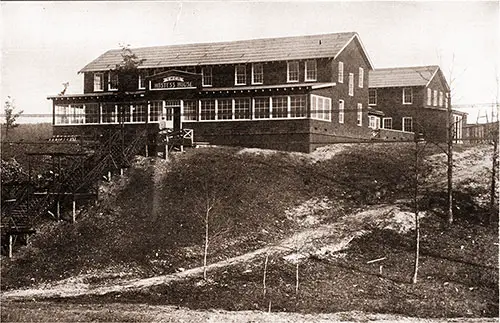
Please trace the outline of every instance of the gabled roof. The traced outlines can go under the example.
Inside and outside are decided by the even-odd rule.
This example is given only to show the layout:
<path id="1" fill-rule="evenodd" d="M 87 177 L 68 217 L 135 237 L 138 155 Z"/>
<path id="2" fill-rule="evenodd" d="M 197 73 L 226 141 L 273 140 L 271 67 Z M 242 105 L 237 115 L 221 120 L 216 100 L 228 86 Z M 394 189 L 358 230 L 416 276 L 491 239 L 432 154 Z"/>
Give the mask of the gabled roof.
<path id="1" fill-rule="evenodd" d="M 410 86 L 427 86 L 440 69 L 439 66 L 433 65 L 431 66 L 401 67 L 395 68 L 385 68 L 369 71 L 369 87 L 372 88 L 395 87 Z"/>
<path id="2" fill-rule="evenodd" d="M 145 59 L 140 68 L 151 68 L 166 67 L 245 63 L 258 62 L 292 60 L 314 58 L 332 58 L 339 54 L 352 40 L 357 38 L 364 50 L 358 35 L 354 32 L 328 34 L 247 40 L 213 43 L 204 43 L 148 47 L 131 49 L 139 59 Z M 80 70 L 79 73 L 97 71 L 103 71 L 113 69 L 122 62 L 121 49 L 115 49 L 106 52 Z M 365 55 L 369 64 L 372 65 L 365 50 Z"/>

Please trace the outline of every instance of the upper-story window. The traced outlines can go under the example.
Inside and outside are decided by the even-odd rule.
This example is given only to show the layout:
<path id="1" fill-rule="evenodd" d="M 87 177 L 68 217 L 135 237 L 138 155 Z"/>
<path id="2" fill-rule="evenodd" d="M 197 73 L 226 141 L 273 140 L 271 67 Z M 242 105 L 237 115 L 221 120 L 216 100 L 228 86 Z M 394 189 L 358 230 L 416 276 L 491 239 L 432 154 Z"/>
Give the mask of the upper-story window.
<path id="1" fill-rule="evenodd" d="M 212 68 L 211 66 L 207 66 L 202 68 L 202 86 L 212 86 Z"/>
<path id="2" fill-rule="evenodd" d="M 433 106 L 437 106 L 438 100 L 438 91 L 436 90 L 434 90 L 433 101 Z"/>
<path id="3" fill-rule="evenodd" d="M 377 105 L 377 90 L 375 89 L 369 89 L 368 101 L 369 105 Z"/>
<path id="4" fill-rule="evenodd" d="M 339 83 L 343 83 L 344 75 L 344 66 L 343 62 L 339 62 L 338 65 L 338 81 Z"/>
<path id="5" fill-rule="evenodd" d="M 413 99 L 412 88 L 403 88 L 403 104 L 411 104 L 413 103 Z"/>
<path id="6" fill-rule="evenodd" d="M 316 60 L 307 60 L 305 63 L 305 81 L 316 81 L 317 79 L 317 67 Z"/>
<path id="7" fill-rule="evenodd" d="M 246 66 L 244 65 L 238 65 L 236 66 L 235 67 L 235 85 L 245 85 L 246 83 Z"/>
<path id="8" fill-rule="evenodd" d="M 359 71 L 358 86 L 359 88 L 363 88 L 364 78 L 364 69 L 361 67 L 359 67 Z"/>
<path id="9" fill-rule="evenodd" d="M 139 71 L 138 88 L 141 89 L 145 89 L 147 85 L 146 80 L 146 78 L 150 75 L 152 70 L 148 69 L 142 69 Z"/>
<path id="10" fill-rule="evenodd" d="M 449 93 L 446 93 L 445 96 L 445 100 L 444 98 L 445 102 L 444 102 L 445 104 L 445 108 L 448 108 L 449 100 Z"/>
<path id="11" fill-rule="evenodd" d="M 297 61 L 287 62 L 287 82 L 298 82 L 299 80 L 299 62 Z"/>
<path id="12" fill-rule="evenodd" d="M 109 71 L 108 76 L 108 90 L 112 91 L 114 90 L 118 90 L 118 73 L 115 71 Z"/>
<path id="13" fill-rule="evenodd" d="M 427 89 L 427 105 L 430 106 L 432 105 L 432 89 L 428 88 Z"/>
<path id="14" fill-rule="evenodd" d="M 257 64 L 252 64 L 252 84 L 263 84 L 263 78 L 264 80 L 263 71 L 263 64 L 261 63 L 255 63 Z"/>
<path id="15" fill-rule="evenodd" d="M 443 107 L 443 93 L 441 90 L 439 93 L 439 107 Z"/>
<path id="16" fill-rule="evenodd" d="M 354 73 L 349 73 L 349 85 L 348 83 L 349 89 L 349 96 L 353 96 L 354 94 Z"/>
<path id="17" fill-rule="evenodd" d="M 402 131 L 409 132 L 413 132 L 413 126 L 412 117 L 403 117 L 402 120 Z"/>
<path id="18" fill-rule="evenodd" d="M 96 73 L 94 73 L 94 91 L 103 91 L 104 89 L 104 73 L 100 72 Z"/>

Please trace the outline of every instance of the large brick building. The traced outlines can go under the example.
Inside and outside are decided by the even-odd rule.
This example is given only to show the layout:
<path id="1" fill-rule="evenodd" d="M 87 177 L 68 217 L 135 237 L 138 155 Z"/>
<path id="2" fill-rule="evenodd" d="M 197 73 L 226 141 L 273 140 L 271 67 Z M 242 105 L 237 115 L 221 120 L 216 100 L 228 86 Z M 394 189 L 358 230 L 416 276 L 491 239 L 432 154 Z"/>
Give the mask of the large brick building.
<path id="1" fill-rule="evenodd" d="M 368 76 L 373 67 L 357 33 L 349 32 L 330 34 L 214 43 L 165 46 L 131 49 L 141 62 L 136 73 L 131 73 L 125 83 L 115 70 L 123 61 L 122 50 L 109 50 L 80 70 L 84 77 L 83 95 L 52 95 L 54 134 L 73 134 L 94 135 L 122 124 L 128 129 L 147 128 L 153 141 L 161 118 L 167 118 L 173 128 L 194 129 L 194 140 L 216 144 L 268 148 L 309 152 L 322 145 L 337 142 L 370 140 L 373 136 L 373 129 L 369 127 L 368 90 Z M 412 133 L 395 132 L 385 138 L 398 140 L 411 138 Z"/>
<path id="2" fill-rule="evenodd" d="M 420 66 L 416 67 L 387 68 L 371 70 L 369 76 L 369 106 L 382 111 L 385 115 L 381 121 L 381 128 L 422 133 L 425 139 L 436 142 L 446 141 L 447 137 L 446 125 L 448 116 L 447 111 L 450 100 L 450 88 L 439 66 Z M 453 136 L 458 142 L 463 136 L 463 127 L 466 123 L 466 113 L 453 110 Z"/>

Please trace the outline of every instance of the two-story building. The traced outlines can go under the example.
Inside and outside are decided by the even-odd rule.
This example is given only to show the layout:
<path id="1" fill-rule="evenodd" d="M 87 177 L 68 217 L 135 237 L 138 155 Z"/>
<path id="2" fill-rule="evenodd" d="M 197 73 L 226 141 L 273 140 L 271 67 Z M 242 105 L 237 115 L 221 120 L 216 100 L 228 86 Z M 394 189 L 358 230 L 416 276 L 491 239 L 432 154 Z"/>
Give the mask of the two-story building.
<path id="1" fill-rule="evenodd" d="M 369 94 L 368 103 L 370 107 L 384 112 L 381 122 L 381 129 L 393 129 L 408 132 L 422 133 L 425 139 L 437 142 L 447 141 L 447 131 L 446 127 L 448 115 L 447 110 L 450 103 L 450 88 L 439 66 L 421 66 L 417 67 L 405 67 L 376 69 L 369 72 Z M 466 113 L 454 110 L 452 119 L 454 138 L 458 140 L 462 139 L 462 130 L 466 122 Z"/>
<path id="2" fill-rule="evenodd" d="M 83 95 L 52 95 L 54 134 L 71 134 L 94 135 L 122 124 L 128 129 L 144 127 L 152 134 L 158 131 L 158 122 L 164 118 L 171 122 L 171 127 L 194 129 L 194 140 L 213 144 L 268 148 L 309 152 L 322 145 L 337 142 L 369 140 L 374 135 L 368 121 L 368 76 L 373 67 L 358 34 L 353 32 L 227 42 L 163 46 L 131 49 L 141 62 L 136 73 L 132 73 L 124 85 L 115 69 L 123 62 L 122 50 L 109 50 L 80 70 L 84 78 Z"/>

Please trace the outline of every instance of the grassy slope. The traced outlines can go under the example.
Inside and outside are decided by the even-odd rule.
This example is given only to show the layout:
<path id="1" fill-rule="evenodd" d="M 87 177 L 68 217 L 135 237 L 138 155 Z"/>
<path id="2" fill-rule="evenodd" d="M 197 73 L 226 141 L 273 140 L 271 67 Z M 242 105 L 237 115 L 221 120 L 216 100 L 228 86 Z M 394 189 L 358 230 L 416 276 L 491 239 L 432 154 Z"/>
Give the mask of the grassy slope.
<path id="1" fill-rule="evenodd" d="M 7 288 L 64 278 L 101 269 L 120 270 L 142 276 L 172 272 L 181 267 L 187 268 L 202 265 L 203 218 L 207 198 L 217 197 L 210 229 L 220 235 L 211 244 L 209 261 L 213 262 L 260 247 L 288 235 L 298 226 L 284 215 L 285 210 L 314 196 L 327 196 L 337 204 L 325 217 L 326 223 L 355 208 L 371 203 L 381 203 L 409 197 L 412 155 L 402 146 L 377 146 L 373 147 L 361 146 L 342 152 L 327 160 L 311 163 L 307 159 L 283 153 L 262 155 L 238 154 L 236 149 L 205 149 L 192 151 L 174 159 L 165 178 L 158 176 L 158 165 L 147 163 L 129 170 L 127 184 L 110 198 L 91 209 L 74 225 L 64 223 L 47 228 L 32 239 L 32 246 L 17 254 L 14 263 L 2 263 L 2 287 Z M 261 282 L 262 259 L 246 266 L 235 266 L 214 274 L 215 283 L 200 285 L 194 280 L 154 288 L 148 292 L 105 296 L 104 301 L 127 301 L 185 305 L 195 308 L 266 309 L 270 300 L 276 310 L 317 312 L 355 309 L 380 312 L 403 313 L 425 316 L 498 315 L 498 275 L 495 267 L 497 256 L 497 231 L 467 222 L 461 222 L 450 231 L 442 231 L 438 217 L 424 222 L 422 281 L 418 286 L 408 285 L 412 261 L 412 234 L 402 236 L 387 232 L 378 232 L 356 239 L 345 258 L 334 261 L 307 261 L 301 268 L 301 293 L 296 300 L 293 290 L 294 280 L 293 266 L 278 259 L 271 259 L 269 270 L 269 291 L 267 299 L 262 297 Z M 387 255 L 382 277 L 377 276 L 378 266 L 368 266 L 365 261 Z M 474 248 L 459 248 L 470 240 L 469 236 L 476 237 Z"/>

